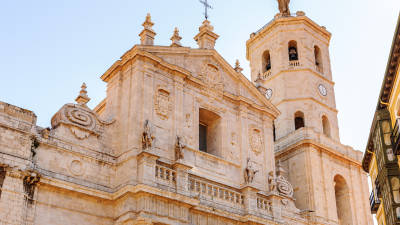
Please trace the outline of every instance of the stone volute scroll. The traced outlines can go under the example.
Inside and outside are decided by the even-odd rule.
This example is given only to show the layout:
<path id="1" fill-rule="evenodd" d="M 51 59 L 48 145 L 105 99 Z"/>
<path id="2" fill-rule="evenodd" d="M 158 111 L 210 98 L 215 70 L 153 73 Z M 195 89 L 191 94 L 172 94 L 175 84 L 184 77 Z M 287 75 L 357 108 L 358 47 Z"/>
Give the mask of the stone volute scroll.
<path id="1" fill-rule="evenodd" d="M 248 185 L 252 183 L 253 183 L 254 178 L 256 174 L 258 171 L 253 168 L 253 164 L 250 159 L 251 158 L 247 158 L 247 165 L 244 172 L 244 176 L 245 184 Z"/>
<path id="2" fill-rule="evenodd" d="M 151 122 L 148 120 L 146 120 L 144 124 L 144 127 L 142 135 L 142 149 L 145 150 L 151 148 L 155 139 L 154 133 L 153 132 L 153 128 Z"/>
<path id="3" fill-rule="evenodd" d="M 83 83 L 80 92 L 78 96 L 75 100 L 77 104 L 66 104 L 52 117 L 51 121 L 52 129 L 55 129 L 61 126 L 68 127 L 71 132 L 73 133 L 76 138 L 81 140 L 89 138 L 92 135 L 97 137 L 102 134 L 105 126 L 110 125 L 115 121 L 104 121 L 98 118 L 97 114 L 88 107 L 87 104 L 91 99 L 87 96 L 86 85 L 87 84 Z"/>
<path id="4" fill-rule="evenodd" d="M 177 136 L 176 140 L 175 149 L 175 160 L 178 161 L 184 159 L 184 156 L 183 149 L 186 148 L 186 144 L 184 142 L 183 138 L 181 136 Z"/>
<path id="5" fill-rule="evenodd" d="M 281 165 L 281 163 L 282 162 L 278 161 L 277 166 L 276 179 L 277 189 L 280 195 L 291 198 L 293 198 L 293 188 L 291 184 L 286 178 L 286 172 Z"/>

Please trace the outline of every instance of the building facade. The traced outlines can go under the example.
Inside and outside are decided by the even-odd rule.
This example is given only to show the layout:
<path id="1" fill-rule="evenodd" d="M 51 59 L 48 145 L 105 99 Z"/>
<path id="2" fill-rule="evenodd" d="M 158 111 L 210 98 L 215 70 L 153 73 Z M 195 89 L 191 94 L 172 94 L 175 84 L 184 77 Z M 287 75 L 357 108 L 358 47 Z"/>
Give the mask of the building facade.
<path id="1" fill-rule="evenodd" d="M 370 174 L 372 186 L 372 191 L 370 195 L 370 200 L 371 212 L 376 214 L 379 225 L 400 224 L 400 171 L 399 167 L 400 141 L 400 133 L 399 126 L 400 122 L 398 118 L 400 114 L 400 87 L 399 83 L 400 47 L 400 14 L 399 18 L 394 36 L 392 47 L 381 90 L 370 133 L 366 151 L 363 160 L 363 169 Z"/>
<path id="2" fill-rule="evenodd" d="M 179 31 L 175 29 L 169 46 L 154 46 L 155 34 L 150 15 L 146 17 L 140 37 L 141 42 L 129 50 L 100 77 L 107 85 L 107 97 L 93 110 L 86 105 L 89 100 L 84 83 L 75 103 L 65 104 L 51 119 L 51 128 L 43 128 L 36 125 L 36 117 L 33 112 L 0 102 L 0 224 L 104 225 L 189 224 L 197 225 L 286 224 L 372 225 L 372 218 L 369 211 L 367 177 L 361 166 L 362 153 L 340 143 L 329 53 L 330 33 L 300 12 L 291 16 L 286 5 L 269 24 L 251 35 L 247 43 L 247 56 L 251 66 L 251 81 L 244 76 L 238 62 L 235 67 L 230 66 L 214 48 L 218 36 L 208 20 L 204 21 L 195 37 L 199 48 L 182 47 Z"/>

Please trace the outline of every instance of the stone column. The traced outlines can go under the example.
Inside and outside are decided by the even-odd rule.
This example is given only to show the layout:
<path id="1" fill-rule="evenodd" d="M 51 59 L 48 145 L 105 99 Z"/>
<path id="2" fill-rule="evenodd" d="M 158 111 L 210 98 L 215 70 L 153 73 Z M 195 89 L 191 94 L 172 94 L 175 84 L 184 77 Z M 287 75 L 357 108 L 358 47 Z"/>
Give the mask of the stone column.
<path id="1" fill-rule="evenodd" d="M 176 179 L 176 187 L 177 193 L 184 195 L 189 195 L 189 176 L 188 171 L 193 168 L 181 162 L 178 162 L 174 164 L 173 167 L 176 171 L 177 174 Z"/>
<path id="2" fill-rule="evenodd" d="M 0 224 L 21 224 L 24 222 L 25 208 L 25 204 L 23 183 L 22 178 L 23 180 L 23 175 L 21 171 L 14 170 L 9 168 L 7 168 L 6 176 L 2 187 L 2 191 L 0 199 Z"/>
<path id="3" fill-rule="evenodd" d="M 253 187 L 249 186 L 244 186 L 246 187 L 242 188 L 242 193 L 244 197 L 244 205 L 246 214 L 255 214 L 253 213 L 257 211 L 257 193 L 259 190 Z"/>
<path id="4" fill-rule="evenodd" d="M 148 152 L 144 151 L 137 156 L 138 164 L 137 162 L 138 171 L 138 175 L 137 179 L 138 183 L 149 185 L 151 186 L 155 186 L 156 180 L 155 173 L 156 161 L 159 157 Z"/>

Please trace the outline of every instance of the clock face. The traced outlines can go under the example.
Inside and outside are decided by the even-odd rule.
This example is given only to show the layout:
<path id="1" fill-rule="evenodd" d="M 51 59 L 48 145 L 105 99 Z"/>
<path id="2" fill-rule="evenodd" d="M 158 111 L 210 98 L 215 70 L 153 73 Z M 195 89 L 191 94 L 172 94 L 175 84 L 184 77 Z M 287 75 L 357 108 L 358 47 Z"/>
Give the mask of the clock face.
<path id="1" fill-rule="evenodd" d="M 267 99 L 271 99 L 273 94 L 273 93 L 272 89 L 267 89 L 266 92 L 266 97 Z"/>
<path id="2" fill-rule="evenodd" d="M 326 96 L 327 94 L 327 90 L 325 86 L 321 84 L 318 86 L 319 91 L 322 96 Z"/>

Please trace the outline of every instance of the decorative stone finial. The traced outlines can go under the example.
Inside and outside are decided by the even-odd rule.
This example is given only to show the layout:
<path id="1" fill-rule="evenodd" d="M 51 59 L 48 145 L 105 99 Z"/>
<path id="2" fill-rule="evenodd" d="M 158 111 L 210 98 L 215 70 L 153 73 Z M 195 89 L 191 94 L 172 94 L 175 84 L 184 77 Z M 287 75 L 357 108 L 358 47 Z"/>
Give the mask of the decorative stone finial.
<path id="1" fill-rule="evenodd" d="M 148 13 L 145 21 L 142 25 L 144 28 L 142 32 L 138 35 L 141 37 L 141 44 L 144 45 L 154 45 L 154 38 L 156 35 L 156 34 L 152 28 L 154 24 L 151 20 L 151 16 L 150 13 Z"/>
<path id="2" fill-rule="evenodd" d="M 81 89 L 80 93 L 75 100 L 79 105 L 83 105 L 87 106 L 86 105 L 90 100 L 90 99 L 87 94 L 87 90 L 86 89 L 87 87 L 85 83 L 83 83 L 81 87 Z"/>
<path id="3" fill-rule="evenodd" d="M 199 46 L 199 48 L 204 49 L 214 49 L 215 43 L 219 36 L 213 32 L 214 28 L 210 23 L 210 21 L 208 20 L 204 20 L 202 24 L 203 25 L 199 27 L 199 32 L 194 38 L 197 42 Z"/>
<path id="4" fill-rule="evenodd" d="M 180 42 L 180 39 L 181 41 L 182 37 L 180 37 L 178 28 L 176 26 L 173 34 L 173 35 L 170 40 L 172 41 L 171 47 L 180 47 L 182 46 Z"/>
<path id="5" fill-rule="evenodd" d="M 234 70 L 239 73 L 241 73 L 243 70 L 244 69 L 240 67 L 240 63 L 238 59 L 237 59 L 235 63 L 235 67 Z"/>

